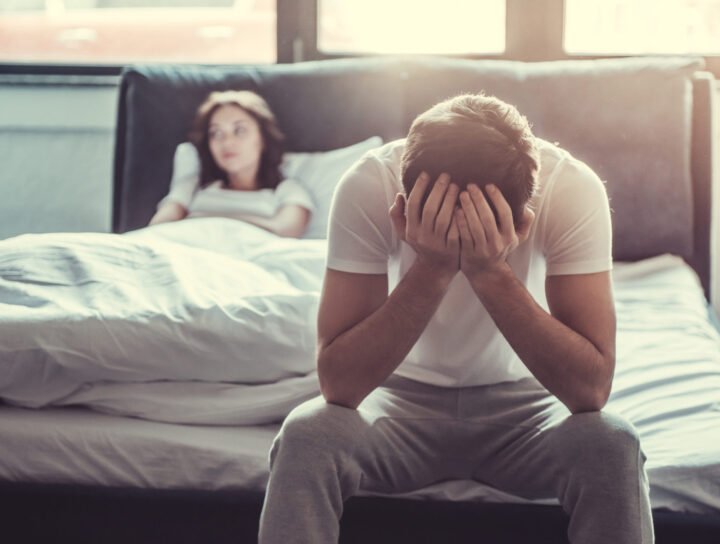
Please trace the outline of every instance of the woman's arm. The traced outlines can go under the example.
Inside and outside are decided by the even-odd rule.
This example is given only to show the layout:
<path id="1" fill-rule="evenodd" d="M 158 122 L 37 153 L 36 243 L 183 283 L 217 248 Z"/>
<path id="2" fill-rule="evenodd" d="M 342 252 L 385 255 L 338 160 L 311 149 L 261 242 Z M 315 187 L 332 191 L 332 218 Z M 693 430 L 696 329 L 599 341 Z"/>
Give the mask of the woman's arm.
<path id="1" fill-rule="evenodd" d="M 306 230 L 311 217 L 311 212 L 306 208 L 301 205 L 284 205 L 278 210 L 274 216 L 268 217 L 251 214 L 216 213 L 200 214 L 193 213 L 191 217 L 224 217 L 243 221 L 254 225 L 269 231 L 279 236 L 287 237 L 300 238 Z"/>
<path id="2" fill-rule="evenodd" d="M 166 222 L 170 222 L 180 220 L 187 216 L 188 210 L 182 205 L 173 201 L 168 201 L 160 207 L 151 219 L 148 225 L 153 225 Z"/>

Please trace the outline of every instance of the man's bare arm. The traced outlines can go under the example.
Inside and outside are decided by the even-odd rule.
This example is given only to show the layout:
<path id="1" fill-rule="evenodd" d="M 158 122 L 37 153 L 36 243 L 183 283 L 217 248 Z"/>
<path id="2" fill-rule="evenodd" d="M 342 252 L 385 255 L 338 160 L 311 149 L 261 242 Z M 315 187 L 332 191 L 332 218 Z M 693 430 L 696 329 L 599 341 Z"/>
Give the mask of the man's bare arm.
<path id="1" fill-rule="evenodd" d="M 550 277 L 546 283 L 547 298 L 552 315 L 539 306 L 510 270 L 477 277 L 471 282 L 474 290 L 513 349 L 536 378 L 572 412 L 593 411 L 600 410 L 606 403 L 610 392 L 614 369 L 615 319 L 608 272 L 594 274 Z"/>
<path id="2" fill-rule="evenodd" d="M 389 376 L 405 358 L 435 312 L 452 278 L 425 267 L 416 261 L 391 294 L 387 296 L 387 275 L 351 274 L 328 269 L 323 290 L 318 323 L 318 369 L 321 391 L 328 402 L 354 408 Z"/>
<path id="3" fill-rule="evenodd" d="M 551 314 L 542 309 L 516 277 L 504 259 L 521 241 L 514 228 L 510 209 L 500 192 L 490 186 L 488 192 L 498 213 L 498 223 L 481 191 L 472 185 L 460 198 L 462 209 L 457 215 L 461 239 L 461 267 L 477 295 L 515 352 L 538 380 L 573 412 L 601 410 L 610 394 L 615 362 L 615 316 L 609 272 L 549 277 L 546 282 L 546 294 Z"/>
<path id="4" fill-rule="evenodd" d="M 403 198 L 398 197 L 390 212 L 394 227 L 400 238 L 411 245 L 417 252 L 416 260 L 391 294 L 387 296 L 387 275 L 354 274 L 328 270 L 323 288 L 318 321 L 318 369 L 321 391 L 328 402 L 354 408 L 395 370 L 413 346 L 435 312 L 459 266 L 459 234 L 452 218 L 458 192 L 457 186 L 449 184 L 449 177 L 441 177 L 430 192 L 425 206 L 421 210 L 421 201 L 430 180 L 422 175 L 408 199 L 406 220 Z"/>

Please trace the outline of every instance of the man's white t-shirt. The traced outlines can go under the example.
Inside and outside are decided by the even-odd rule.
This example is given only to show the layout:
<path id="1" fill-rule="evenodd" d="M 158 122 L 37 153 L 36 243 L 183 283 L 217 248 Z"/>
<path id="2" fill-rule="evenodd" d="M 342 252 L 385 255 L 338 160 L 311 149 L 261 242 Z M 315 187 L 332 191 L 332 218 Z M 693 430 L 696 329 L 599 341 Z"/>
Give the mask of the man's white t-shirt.
<path id="1" fill-rule="evenodd" d="M 527 240 L 509 255 L 507 262 L 538 303 L 547 310 L 547 304 L 544 290 L 546 275 L 585 274 L 611 270 L 612 266 L 610 214 L 608 200 L 603 183 L 589 167 L 554 145 L 538 139 L 541 160 L 536 192 L 529 203 L 536 215 Z M 393 290 L 413 263 L 416 255 L 410 246 L 396 237 L 388 212 L 398 192 L 403 192 L 399 168 L 405 140 L 396 140 L 368 153 L 343 176 L 334 194 L 330 218 L 327 267 L 350 273 L 387 274 L 389 290 Z M 531 375 L 500 332 L 462 273 L 458 273 L 429 323 L 395 374 L 415 380 L 440 386 L 457 387 L 491 384 L 522 379 Z"/>
<path id="2" fill-rule="evenodd" d="M 275 189 L 264 188 L 251 191 L 242 191 L 223 188 L 222 181 L 216 181 L 204 187 L 199 187 L 200 162 L 194 146 L 186 141 L 177 147 L 174 159 L 173 174 L 169 194 L 159 202 L 158 208 L 168 201 L 179 203 L 188 210 L 188 218 L 194 215 L 249 214 L 271 218 L 281 207 L 288 205 L 299 205 L 313 212 L 315 207 L 312 199 L 307 190 L 299 183 L 292 179 L 282 180 Z"/>

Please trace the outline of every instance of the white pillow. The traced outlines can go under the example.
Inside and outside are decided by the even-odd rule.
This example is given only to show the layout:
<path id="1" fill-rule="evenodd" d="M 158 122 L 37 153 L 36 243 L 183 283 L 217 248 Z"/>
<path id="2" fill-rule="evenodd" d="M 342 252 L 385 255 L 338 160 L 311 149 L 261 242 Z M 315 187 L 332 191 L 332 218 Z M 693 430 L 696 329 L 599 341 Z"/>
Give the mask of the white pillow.
<path id="1" fill-rule="evenodd" d="M 344 173 L 369 150 L 379 147 L 383 142 L 379 136 L 375 136 L 347 147 L 324 152 L 286 153 L 283 161 L 282 170 L 285 177 L 294 179 L 305 186 L 313 198 L 316 208 L 304 237 L 318 239 L 327 237 L 327 228 L 331 201 L 335 187 Z"/>

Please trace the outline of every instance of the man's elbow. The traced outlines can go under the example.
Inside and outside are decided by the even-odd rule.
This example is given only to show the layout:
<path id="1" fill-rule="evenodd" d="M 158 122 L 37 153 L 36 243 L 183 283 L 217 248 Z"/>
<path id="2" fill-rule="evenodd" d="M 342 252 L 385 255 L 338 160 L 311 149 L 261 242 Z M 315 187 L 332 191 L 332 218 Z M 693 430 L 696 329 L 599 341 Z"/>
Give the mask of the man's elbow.
<path id="1" fill-rule="evenodd" d="M 573 414 L 584 412 L 601 411 L 606 405 L 609 399 L 611 391 L 614 372 L 615 360 L 614 353 L 603 357 L 603 366 L 600 374 L 591 386 L 587 388 L 584 394 L 572 405 L 567 406 Z"/>
<path id="2" fill-rule="evenodd" d="M 328 403 L 346 407 L 355 410 L 362 400 L 352 389 L 345 380 L 330 368 L 331 362 L 325 357 L 319 356 L 317 363 L 320 392 Z"/>
<path id="3" fill-rule="evenodd" d="M 609 396 L 609 387 L 606 391 L 605 388 L 596 388 L 585 394 L 581 399 L 577 399 L 574 403 L 568 406 L 568 408 L 572 414 L 601 411 L 607 403 Z"/>
<path id="4" fill-rule="evenodd" d="M 320 380 L 320 391 L 327 403 L 341 406 L 352 409 L 357 409 L 362 399 L 357 399 L 355 395 L 341 387 L 323 380 Z"/>
<path id="5" fill-rule="evenodd" d="M 360 402 L 354 400 L 349 396 L 344 394 L 340 391 L 336 391 L 331 389 L 323 389 L 321 386 L 321 392 L 326 402 L 332 404 L 355 410 L 359 406 Z"/>

